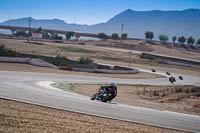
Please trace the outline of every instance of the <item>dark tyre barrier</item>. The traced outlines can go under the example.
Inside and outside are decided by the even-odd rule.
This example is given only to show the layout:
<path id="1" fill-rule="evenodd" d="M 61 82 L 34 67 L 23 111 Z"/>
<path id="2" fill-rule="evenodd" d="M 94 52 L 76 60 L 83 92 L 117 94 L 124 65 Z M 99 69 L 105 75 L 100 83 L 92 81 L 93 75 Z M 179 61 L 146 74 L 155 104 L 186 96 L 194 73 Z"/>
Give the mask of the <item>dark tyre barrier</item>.
<path id="1" fill-rule="evenodd" d="M 139 71 L 137 70 L 133 70 L 135 69 L 131 70 L 114 70 L 100 69 L 85 69 L 77 68 L 73 68 L 73 71 L 87 72 L 94 73 L 100 73 L 115 74 L 139 74 Z"/>

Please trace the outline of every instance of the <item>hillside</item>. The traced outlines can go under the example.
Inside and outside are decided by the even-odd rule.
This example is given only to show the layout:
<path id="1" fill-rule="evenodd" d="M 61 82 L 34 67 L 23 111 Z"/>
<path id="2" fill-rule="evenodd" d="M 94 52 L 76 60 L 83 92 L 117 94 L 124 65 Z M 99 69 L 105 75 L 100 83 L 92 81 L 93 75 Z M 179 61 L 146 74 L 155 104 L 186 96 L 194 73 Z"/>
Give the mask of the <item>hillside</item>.
<path id="1" fill-rule="evenodd" d="M 200 10 L 198 9 L 191 9 L 180 11 L 161 11 L 157 10 L 151 11 L 134 11 L 129 9 L 114 17 L 110 19 L 107 23 L 108 31 L 116 32 L 120 30 L 120 24 L 124 24 L 125 25 L 124 30 L 125 32 L 129 33 L 130 36 L 137 37 L 144 37 L 144 32 L 148 30 L 152 31 L 155 33 L 155 37 L 158 37 L 159 34 L 165 34 L 169 36 L 175 36 L 173 35 L 179 36 L 183 35 L 187 37 L 190 36 L 194 36 L 192 37 L 199 38 L 200 36 L 200 28 L 196 28 L 200 26 Z"/>
<path id="2" fill-rule="evenodd" d="M 32 18 L 28 17 L 26 18 L 14 19 L 10 20 L 0 23 L 1 25 L 5 25 L 22 26 L 28 27 L 28 19 L 32 19 L 32 22 L 31 27 L 39 27 L 51 29 L 56 29 L 63 30 L 84 32 L 93 33 L 106 32 L 107 34 L 111 34 L 115 32 L 120 33 L 121 28 L 121 24 L 124 24 L 124 32 L 128 33 L 128 36 L 131 37 L 144 38 L 144 32 L 148 30 L 153 31 L 155 34 L 155 38 L 157 38 L 159 34 L 164 34 L 169 36 L 170 38 L 175 35 L 175 36 L 179 36 L 183 35 L 187 37 L 192 36 L 196 38 L 197 40 L 200 36 L 200 9 L 189 9 L 181 11 L 161 11 L 157 10 L 151 11 L 136 11 L 129 9 L 113 17 L 105 23 L 102 23 L 94 25 L 88 26 L 90 25 L 86 25 L 70 24 L 65 22 L 65 21 L 57 19 L 48 19 L 40 20 Z"/>

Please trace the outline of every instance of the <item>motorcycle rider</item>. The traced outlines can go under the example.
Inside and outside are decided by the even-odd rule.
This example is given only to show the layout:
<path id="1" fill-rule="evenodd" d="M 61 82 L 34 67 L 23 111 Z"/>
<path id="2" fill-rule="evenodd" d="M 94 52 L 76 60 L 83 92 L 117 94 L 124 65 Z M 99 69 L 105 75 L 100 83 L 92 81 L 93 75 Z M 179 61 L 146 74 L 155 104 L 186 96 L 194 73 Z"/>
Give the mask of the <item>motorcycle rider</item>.
<path id="1" fill-rule="evenodd" d="M 117 94 L 117 88 L 114 83 L 110 83 L 110 85 L 108 86 L 101 86 L 99 89 L 98 93 L 95 93 L 91 98 L 91 100 L 96 100 L 94 99 L 99 100 L 103 100 L 100 98 L 102 97 L 98 95 L 99 92 L 100 94 L 100 92 L 104 94 L 109 94 L 109 96 L 106 101 L 107 101 L 111 102 L 113 98 L 115 98 Z"/>
<path id="2" fill-rule="evenodd" d="M 110 96 L 108 101 L 111 102 L 113 98 L 114 99 L 117 95 L 117 88 L 115 84 L 114 83 L 110 83 L 110 84 L 106 89 L 107 93 L 110 93 L 112 95 Z"/>

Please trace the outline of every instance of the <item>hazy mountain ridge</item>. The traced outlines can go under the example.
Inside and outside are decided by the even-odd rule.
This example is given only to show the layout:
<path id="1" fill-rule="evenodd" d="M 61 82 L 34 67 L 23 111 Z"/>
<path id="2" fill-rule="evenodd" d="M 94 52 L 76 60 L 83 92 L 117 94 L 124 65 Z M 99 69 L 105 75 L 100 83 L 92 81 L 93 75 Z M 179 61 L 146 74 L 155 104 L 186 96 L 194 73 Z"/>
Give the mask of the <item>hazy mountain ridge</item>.
<path id="1" fill-rule="evenodd" d="M 106 32 L 107 34 L 111 34 L 115 32 L 120 34 L 121 28 L 121 24 L 124 24 L 124 32 L 128 33 L 129 38 L 130 37 L 135 37 L 144 38 L 144 32 L 148 30 L 153 32 L 155 33 L 155 37 L 157 38 L 159 34 L 164 34 L 169 36 L 170 38 L 175 35 L 178 36 L 184 35 L 185 37 L 192 36 L 196 38 L 200 38 L 200 9 L 189 9 L 181 11 L 162 11 L 158 10 L 148 11 L 136 11 L 129 9 L 113 17 L 105 23 L 98 24 L 89 26 L 88 25 L 84 25 L 70 24 L 65 22 L 65 21 L 57 19 L 51 19 L 41 20 L 33 19 L 31 25 L 31 27 L 40 27 L 50 29 L 56 29 L 61 30 L 86 32 L 93 33 Z M 32 19 L 29 17 L 27 18 L 15 19 L 7 21 L 0 23 L 1 25 L 5 25 L 22 26 L 28 27 L 28 19 Z"/>
<path id="2" fill-rule="evenodd" d="M 192 9 L 181 11 L 160 11 L 156 10 L 152 11 L 134 11 L 129 9 L 114 17 L 110 19 L 107 23 L 107 25 L 110 25 L 111 30 L 116 30 L 118 25 L 118 28 L 121 23 L 125 24 L 124 25 L 124 32 L 126 32 L 130 34 L 128 35 L 135 36 L 144 37 L 144 32 L 148 30 L 152 31 L 155 33 L 155 37 L 156 37 L 160 34 L 165 34 L 171 36 L 175 35 L 178 36 L 184 35 L 185 36 L 190 36 L 190 35 L 196 38 L 200 38 L 200 10 L 198 9 Z M 118 30 L 120 29 L 119 27 Z"/>

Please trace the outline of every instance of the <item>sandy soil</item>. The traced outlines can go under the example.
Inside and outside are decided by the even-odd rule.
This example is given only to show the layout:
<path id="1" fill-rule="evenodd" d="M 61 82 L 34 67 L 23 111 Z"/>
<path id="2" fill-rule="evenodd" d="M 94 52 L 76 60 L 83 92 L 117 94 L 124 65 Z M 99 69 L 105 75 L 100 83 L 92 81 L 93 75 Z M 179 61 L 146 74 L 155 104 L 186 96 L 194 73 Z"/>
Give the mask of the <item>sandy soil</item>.
<path id="1" fill-rule="evenodd" d="M 62 55 L 67 57 L 68 58 L 73 59 L 77 59 L 81 56 L 85 55 L 89 56 L 93 58 L 95 62 L 111 64 L 118 65 L 128 66 L 128 60 L 129 56 L 128 56 L 127 52 L 109 50 L 105 50 L 105 48 L 102 49 L 98 47 L 96 50 L 95 45 L 97 43 L 109 43 L 107 42 L 101 41 L 100 42 L 92 41 L 84 42 L 87 44 L 85 45 L 64 44 L 52 43 L 44 43 L 45 45 L 28 44 L 23 40 L 16 40 L 0 39 L 0 44 L 2 44 L 6 45 L 6 47 L 16 50 L 23 53 L 36 54 L 50 56 Z M 149 60 L 141 59 L 140 59 L 138 54 L 134 54 L 132 55 L 131 56 L 131 66 L 134 67 L 138 67 L 148 69 L 154 69 L 164 71 L 168 71 L 172 73 L 175 72 L 181 74 L 186 74 L 196 76 L 200 76 L 200 69 L 193 69 L 185 67 L 173 66 L 154 63 L 150 62 Z M 97 51 L 97 53 L 86 54 L 82 53 L 65 52 L 61 52 L 60 49 L 54 48 L 58 46 L 66 46 L 75 47 Z M 138 41 L 133 40 L 129 40 L 124 42 L 127 43 L 138 45 Z M 104 75 L 99 74 L 94 76 L 118 77 L 120 76 L 113 75 Z M 163 47 L 159 48 L 157 48 L 157 50 L 162 49 L 161 51 L 171 51 L 171 49 L 169 50 Z M 122 75 L 119 77 L 124 78 L 122 77 L 128 78 L 132 78 L 132 76 L 126 76 Z M 116 43 L 116 41 L 111 41 L 108 42 L 110 43 Z M 134 75 L 133 78 L 138 78 L 138 75 Z M 192 53 L 196 55 L 194 56 L 199 56 L 199 54 L 197 53 Z M 146 78 L 146 75 L 145 73 L 145 76 L 141 76 L 142 78 Z M 151 75 L 147 77 L 156 77 Z M 175 52 L 176 54 L 180 53 L 180 50 L 179 52 Z M 185 55 L 191 55 L 186 53 L 185 53 Z M 94 74 L 90 74 L 88 75 L 92 75 Z M 42 69 L 45 71 L 47 70 Z M 153 47 L 155 46 L 150 46 Z"/>
<path id="2" fill-rule="evenodd" d="M 131 67 L 135 68 L 139 68 L 148 69 L 146 70 L 154 69 L 158 71 L 162 71 L 167 72 L 176 73 L 181 75 L 182 74 L 197 76 L 200 76 L 200 69 L 191 68 L 176 66 L 168 65 L 160 64 L 150 63 L 146 64 L 146 63 L 143 64 L 131 63 Z M 108 63 L 115 65 L 119 65 L 126 66 L 127 63 L 122 62 L 112 61 L 112 62 L 100 59 L 95 61 L 101 63 L 110 64 Z"/>
<path id="3" fill-rule="evenodd" d="M 0 132 L 38 132 L 109 132 L 133 132 L 137 133 L 142 132 L 150 133 L 165 132 L 177 132 L 175 131 L 152 127 L 143 125 L 111 120 L 68 112 L 44 108 L 36 106 L 1 100 L 0 101 Z M 123 65 L 128 66 L 128 59 L 129 55 L 125 52 L 120 51 L 116 52 L 112 50 L 99 49 L 95 49 L 95 47 L 90 47 L 91 44 L 93 46 L 97 43 L 104 43 L 95 41 L 87 42 L 85 46 L 69 44 L 44 43 L 45 45 L 28 44 L 21 40 L 14 40 L 0 39 L 0 44 L 4 44 L 7 47 L 18 51 L 24 53 L 52 56 L 60 55 L 65 56 L 71 59 L 77 59 L 82 56 L 88 56 L 93 58 L 97 62 L 119 65 Z M 114 101 L 144 107 L 188 113 L 199 115 L 199 103 L 200 99 L 196 97 L 185 97 L 178 101 L 169 102 L 159 97 L 150 97 L 150 90 L 168 89 L 163 87 L 155 88 L 157 87 L 131 86 L 118 86 L 119 90 L 119 94 Z M 40 68 L 33 66 L 21 64 L 12 64 L 0 63 L 0 70 L 15 71 L 47 72 L 54 73 L 73 74 L 84 75 L 99 76 L 123 78 L 153 78 L 157 76 L 142 73 L 140 76 L 136 75 L 132 76 L 122 75 L 89 74 L 88 73 L 70 72 L 44 68 Z M 173 72 L 184 74 L 190 74 L 196 76 L 200 76 L 200 70 L 182 67 L 177 67 L 166 65 L 153 64 L 147 60 L 143 59 L 140 59 L 138 54 L 133 54 L 131 57 L 131 66 Z M 172 50 L 168 48 L 162 48 L 153 46 L 149 48 L 157 50 L 161 54 L 174 55 L 180 57 L 185 57 L 193 59 L 197 59 L 200 57 L 199 53 L 183 52 L 176 50 Z M 75 92 L 85 95 L 91 96 L 98 89 L 99 85 L 74 85 L 73 88 Z M 83 53 L 63 52 L 55 46 L 67 46 L 93 50 L 98 51 L 95 53 Z M 163 98 L 169 99 L 176 96 L 181 96 L 176 93 Z M 129 43 L 134 45 L 138 45 L 138 41 L 125 41 L 125 43 Z M 146 94 L 146 92 L 144 88 L 148 90 Z M 107 127 L 111 125 L 110 129 Z"/>
<path id="4" fill-rule="evenodd" d="M 146 52 L 144 51 L 146 51 L 158 54 L 166 55 L 171 56 L 186 58 L 200 60 L 200 53 L 198 52 L 190 52 L 185 50 L 181 50 L 183 51 L 177 49 L 177 47 L 173 47 L 171 43 L 171 48 L 169 45 L 168 47 L 164 45 L 158 44 L 160 45 L 150 45 L 148 44 L 142 47 L 147 49 L 142 50 L 141 48 L 140 50 L 141 45 L 138 40 L 124 40 L 123 43 L 125 44 L 129 44 L 131 48 L 131 45 L 133 45 L 137 48 L 136 49 L 138 48 L 138 50 Z M 107 44 L 109 46 L 110 44 L 110 46 L 119 44 L 119 41 L 113 40 L 110 40 L 106 41 L 90 42 L 87 44 L 92 45 L 103 45 Z M 122 46 L 121 48 L 123 48 Z"/>
<path id="5" fill-rule="evenodd" d="M 152 100 L 153 99 L 148 99 L 148 96 L 146 99 L 141 97 L 143 95 L 138 95 L 138 92 L 144 90 L 144 88 L 153 90 L 156 89 L 166 90 L 167 89 L 173 89 L 174 87 L 175 86 L 165 87 L 156 87 L 150 86 L 152 87 L 138 86 L 121 86 L 121 85 L 117 88 L 119 88 L 119 94 L 117 98 L 114 101 L 122 103 L 134 105 L 144 107 L 152 108 L 162 110 L 167 110 L 186 113 L 200 114 L 199 109 L 199 108 L 193 108 L 193 107 L 196 103 L 198 99 L 194 99 L 186 98 L 186 101 L 182 99 L 181 101 L 174 102 L 168 103 L 162 102 L 162 99 Z M 152 74 L 149 75 L 145 73 L 143 73 L 139 75 L 109 75 L 101 74 L 85 73 L 79 72 L 63 71 L 54 69 L 38 67 L 26 64 L 16 64 L 4 63 L 0 63 L 0 70 L 13 71 L 32 72 L 53 73 L 68 74 L 83 75 L 108 77 L 121 78 L 153 78 Z M 100 85 L 77 85 L 77 84 L 73 86 L 75 92 L 84 95 L 90 96 L 94 93 L 96 92 Z M 191 112 L 191 107 L 193 109 Z M 173 94 L 172 97 L 174 96 Z"/>
<path id="6" fill-rule="evenodd" d="M 182 51 L 170 48 L 168 48 L 161 46 L 154 45 L 151 47 L 154 51 L 151 52 L 154 53 L 164 55 L 166 55 L 178 57 L 187 58 L 191 59 L 200 60 L 200 56 L 199 52 L 197 53 L 198 52 L 194 52 Z"/>
<path id="7" fill-rule="evenodd" d="M 84 43 L 87 45 L 76 45 L 72 43 L 68 44 L 50 43 L 43 42 L 44 45 L 29 44 L 24 40 L 18 40 L 0 39 L 0 44 L 4 44 L 7 47 L 20 52 L 25 53 L 41 55 L 50 56 L 54 56 L 58 55 L 65 56 L 68 58 L 76 60 L 80 58 L 82 56 L 88 56 L 94 59 L 96 62 L 100 60 L 105 61 L 111 64 L 115 61 L 116 65 L 120 65 L 122 62 L 126 66 L 128 66 L 129 59 L 129 55 L 128 52 L 120 51 L 114 51 L 114 50 L 97 47 L 94 46 L 97 44 L 105 44 L 109 45 L 119 43 L 119 41 L 89 41 Z M 200 60 L 200 54 L 196 52 L 179 51 L 179 50 L 167 48 L 159 45 L 146 45 L 146 47 L 154 50 L 151 52 L 155 53 L 173 56 Z M 131 55 L 131 64 L 146 65 L 153 65 L 151 64 L 157 65 L 161 65 L 159 64 L 153 63 L 149 60 L 143 59 L 140 58 L 140 54 L 136 53 L 135 53 Z M 97 52 L 95 53 L 83 53 L 65 52 L 57 48 L 57 46 L 70 47 L 74 47 L 78 48 L 92 50 Z M 130 45 L 135 45 L 139 47 L 138 41 L 134 40 L 127 40 L 123 42 Z M 183 69 L 187 69 L 189 68 L 183 67 L 178 67 Z M 168 65 L 162 65 L 166 67 L 171 67 Z"/>
<path id="8" fill-rule="evenodd" d="M 146 86 L 140 85 L 136 86 L 130 85 L 117 85 L 118 89 L 118 93 L 117 97 L 112 101 L 131 105 L 149 108 L 152 108 L 158 110 L 166 110 L 176 112 L 185 113 L 189 114 L 200 115 L 200 92 L 194 93 L 186 93 L 186 89 L 187 90 L 195 87 L 189 86 L 164 86 L 166 87 L 158 86 Z M 92 96 L 97 91 L 100 86 L 101 85 L 87 85 L 73 84 L 72 86 L 72 90 L 77 93 L 88 96 Z"/>
<path id="9" fill-rule="evenodd" d="M 24 64 L 8 63 L 0 63 L 0 70 L 9 71 L 13 71 L 30 72 L 34 72 L 51 73 L 67 74 L 80 75 L 91 76 L 102 77 L 119 78 L 137 79 L 141 79 L 154 78 L 162 78 L 163 76 L 156 75 L 154 74 L 144 73 L 142 72 L 138 74 L 106 74 L 94 73 L 78 72 L 68 71 L 60 70 L 49 68 L 40 67 L 34 66 L 28 64 Z"/>
<path id="10" fill-rule="evenodd" d="M 79 114 L 71 112 L 64 111 L 52 109 L 47 108 L 33 105 L 26 104 L 10 101 L 0 99 L 0 132 L 5 133 L 43 133 L 69 133 L 73 132 L 74 133 L 88 132 L 89 133 L 114 133 L 112 132 L 121 133 L 161 133 L 165 132 L 170 133 L 183 133 L 180 131 L 165 129 L 154 127 L 138 124 L 120 121 L 91 116 Z"/>

